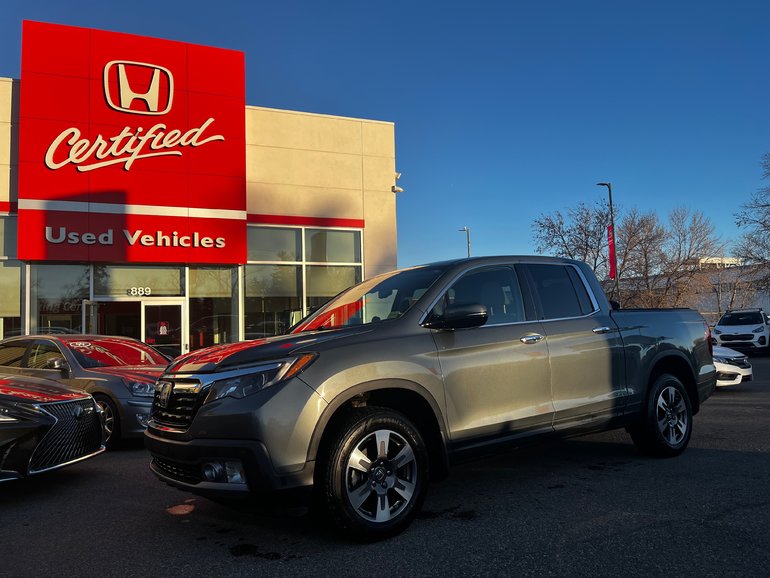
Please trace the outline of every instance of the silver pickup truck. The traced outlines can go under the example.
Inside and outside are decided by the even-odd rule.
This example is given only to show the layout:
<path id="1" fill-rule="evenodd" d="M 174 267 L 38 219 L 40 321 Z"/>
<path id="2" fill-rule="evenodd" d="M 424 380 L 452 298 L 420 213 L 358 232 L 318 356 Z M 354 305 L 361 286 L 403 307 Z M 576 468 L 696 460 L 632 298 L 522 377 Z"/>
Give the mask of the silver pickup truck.
<path id="1" fill-rule="evenodd" d="M 542 439 L 624 427 L 642 453 L 671 457 L 685 450 L 692 432 L 694 415 L 716 386 L 709 327 L 695 310 L 614 310 L 589 267 L 576 261 L 543 257 L 482 257 L 419 266 L 378 276 L 344 291 L 283 336 L 197 350 L 174 361 L 158 381 L 145 442 L 152 455 L 151 471 L 173 486 L 216 499 L 252 496 L 267 491 L 310 488 L 335 524 L 359 540 L 381 539 L 403 530 L 417 514 L 431 480 L 440 479 L 454 460 L 481 451 Z"/>

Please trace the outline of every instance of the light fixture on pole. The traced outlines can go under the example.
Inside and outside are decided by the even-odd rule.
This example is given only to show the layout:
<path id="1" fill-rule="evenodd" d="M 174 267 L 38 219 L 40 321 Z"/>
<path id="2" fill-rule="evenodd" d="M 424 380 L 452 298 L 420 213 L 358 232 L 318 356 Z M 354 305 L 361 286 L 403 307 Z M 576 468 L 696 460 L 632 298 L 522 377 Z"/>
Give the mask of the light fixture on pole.
<path id="1" fill-rule="evenodd" d="M 470 258 L 471 254 L 470 235 L 470 228 L 466 226 L 462 227 L 464 228 L 459 229 L 460 232 L 466 232 L 467 253 L 467 257 Z"/>
<path id="2" fill-rule="evenodd" d="M 609 278 L 615 282 L 615 290 L 618 302 L 620 302 L 620 288 L 617 270 L 616 248 L 615 237 L 615 225 L 611 183 L 607 182 L 601 182 L 596 184 L 607 188 L 609 199 L 610 223 L 608 227 L 609 266 Z"/>

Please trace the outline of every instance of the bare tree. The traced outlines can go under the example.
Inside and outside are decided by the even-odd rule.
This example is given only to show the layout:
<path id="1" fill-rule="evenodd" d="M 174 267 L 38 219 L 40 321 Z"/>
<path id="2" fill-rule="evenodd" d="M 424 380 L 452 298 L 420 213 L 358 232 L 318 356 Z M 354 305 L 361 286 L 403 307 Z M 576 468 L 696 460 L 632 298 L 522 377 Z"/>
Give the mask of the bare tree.
<path id="1" fill-rule="evenodd" d="M 606 276 L 608 263 L 606 228 L 609 222 L 609 209 L 606 203 L 598 202 L 592 206 L 581 203 L 567 210 L 566 216 L 559 211 L 549 215 L 542 214 L 532 225 L 535 237 L 537 251 L 587 262 L 601 279 Z"/>
<path id="2" fill-rule="evenodd" d="M 664 246 L 666 239 L 666 231 L 654 212 L 642 213 L 633 208 L 622 220 L 618 235 L 618 243 L 619 278 L 623 280 L 624 294 L 624 306 L 654 307 L 659 305 L 660 281 L 661 275 L 666 269 L 666 258 L 664 252 Z"/>
<path id="3" fill-rule="evenodd" d="M 662 223 L 654 211 L 644 213 L 634 208 L 623 216 L 616 234 L 616 249 L 621 295 L 616 297 L 614 284 L 607 282 L 608 261 L 606 227 L 609 222 L 608 208 L 604 203 L 590 207 L 582 203 L 564 213 L 557 211 L 550 215 L 541 215 L 533 224 L 538 251 L 585 261 L 594 269 L 600 279 L 605 279 L 604 285 L 611 299 L 622 300 L 624 306 L 659 307 L 694 306 L 707 287 L 708 277 L 701 274 L 700 264 L 703 257 L 711 257 L 719 253 L 720 248 L 712 223 L 700 212 L 678 207 L 672 211 L 666 223 Z"/>
<path id="4" fill-rule="evenodd" d="M 770 289 L 770 186 L 766 186 L 755 192 L 747 203 L 743 204 L 741 210 L 735 216 L 737 225 L 744 230 L 744 234 L 737 243 L 734 251 L 735 255 L 741 258 L 747 263 L 756 265 L 756 271 L 754 272 L 755 284 L 758 288 Z M 762 157 L 763 178 L 770 179 L 770 152 Z"/>

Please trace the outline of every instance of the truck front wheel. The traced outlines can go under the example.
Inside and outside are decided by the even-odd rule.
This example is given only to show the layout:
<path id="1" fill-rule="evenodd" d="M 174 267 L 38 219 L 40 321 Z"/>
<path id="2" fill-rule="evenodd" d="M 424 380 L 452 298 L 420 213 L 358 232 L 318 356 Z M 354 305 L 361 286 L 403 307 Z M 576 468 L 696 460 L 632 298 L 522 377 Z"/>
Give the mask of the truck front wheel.
<path id="1" fill-rule="evenodd" d="M 662 374 L 656 378 L 652 385 L 643 421 L 629 429 L 632 439 L 639 450 L 646 454 L 659 457 L 673 457 L 684 451 L 688 444 L 692 433 L 692 409 L 690 400 L 683 384 L 678 378 L 670 374 Z"/>
<path id="2" fill-rule="evenodd" d="M 382 539 L 399 533 L 409 525 L 417 514 L 426 494 L 428 482 L 428 454 L 419 430 L 402 414 L 385 408 L 368 407 L 355 410 L 338 430 L 331 444 L 322 483 L 323 499 L 326 509 L 340 528 L 355 540 L 370 541 Z"/>

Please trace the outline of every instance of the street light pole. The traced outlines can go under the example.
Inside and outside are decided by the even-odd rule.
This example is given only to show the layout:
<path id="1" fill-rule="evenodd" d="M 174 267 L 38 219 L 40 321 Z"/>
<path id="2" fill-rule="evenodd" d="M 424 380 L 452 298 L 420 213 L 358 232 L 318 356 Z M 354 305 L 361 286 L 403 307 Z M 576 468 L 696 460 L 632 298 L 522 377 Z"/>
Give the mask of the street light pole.
<path id="1" fill-rule="evenodd" d="M 610 222 L 610 233 L 608 239 L 611 254 L 610 257 L 611 262 L 610 264 L 611 272 L 615 274 L 611 276 L 615 283 L 615 290 L 618 302 L 622 301 L 621 300 L 619 278 L 617 267 L 615 233 L 615 224 L 611 182 L 601 182 L 596 185 L 607 187 L 609 200 Z"/>
<path id="2" fill-rule="evenodd" d="M 467 257 L 470 258 L 471 254 L 470 235 L 470 228 L 466 226 L 462 227 L 464 228 L 459 229 L 460 232 L 466 232 L 467 253 Z"/>

